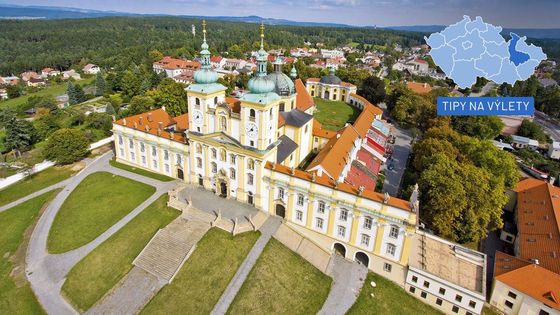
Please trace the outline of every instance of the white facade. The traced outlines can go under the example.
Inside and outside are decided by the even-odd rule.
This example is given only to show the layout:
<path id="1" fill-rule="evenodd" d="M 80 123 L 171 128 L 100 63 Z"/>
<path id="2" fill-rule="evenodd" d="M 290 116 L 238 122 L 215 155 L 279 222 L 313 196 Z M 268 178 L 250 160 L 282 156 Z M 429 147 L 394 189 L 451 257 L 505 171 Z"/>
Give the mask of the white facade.
<path id="1" fill-rule="evenodd" d="M 551 159 L 560 159 L 560 142 L 555 141 L 549 146 L 548 155 Z"/>
<path id="2" fill-rule="evenodd" d="M 500 281 L 496 280 L 494 286 L 491 298 L 490 303 L 506 315 L 544 315 L 548 314 L 553 315 L 560 315 L 560 311 L 549 307 L 540 301 L 536 300 L 520 291 L 515 289 Z"/>

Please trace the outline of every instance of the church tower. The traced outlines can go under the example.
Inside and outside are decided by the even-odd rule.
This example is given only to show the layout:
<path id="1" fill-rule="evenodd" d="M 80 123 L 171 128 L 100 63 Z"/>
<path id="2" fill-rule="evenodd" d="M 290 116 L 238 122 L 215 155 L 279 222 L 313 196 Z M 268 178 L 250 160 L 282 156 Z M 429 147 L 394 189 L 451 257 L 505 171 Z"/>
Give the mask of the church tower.
<path id="1" fill-rule="evenodd" d="M 225 101 L 225 95 L 226 87 L 218 83 L 216 83 L 218 79 L 218 74 L 212 68 L 210 58 L 211 54 L 206 39 L 206 23 L 204 19 L 202 23 L 203 29 L 203 42 L 201 46 L 200 56 L 201 68 L 194 73 L 194 83 L 190 85 L 186 88 L 188 99 L 189 125 L 189 132 L 193 132 L 201 134 L 214 133 L 218 128 L 215 116 L 208 114 L 216 110 L 217 106 Z"/>
<path id="2" fill-rule="evenodd" d="M 264 50 L 264 24 L 261 24 L 261 44 L 257 59 L 257 71 L 255 76 L 249 80 L 248 85 L 250 92 L 244 95 L 241 99 L 241 125 L 243 129 L 241 135 L 241 144 L 260 151 L 266 151 L 277 139 L 276 131 L 278 124 L 278 114 L 280 97 L 275 91 L 275 83 L 267 74 L 268 53 Z"/>

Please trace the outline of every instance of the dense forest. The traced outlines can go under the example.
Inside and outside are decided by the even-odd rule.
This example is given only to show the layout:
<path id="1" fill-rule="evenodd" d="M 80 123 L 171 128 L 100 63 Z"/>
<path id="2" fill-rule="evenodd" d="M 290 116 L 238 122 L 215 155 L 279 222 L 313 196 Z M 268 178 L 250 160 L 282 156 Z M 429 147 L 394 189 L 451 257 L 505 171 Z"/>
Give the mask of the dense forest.
<path id="1" fill-rule="evenodd" d="M 156 50 L 166 54 L 191 58 L 196 55 L 201 43 L 201 21 L 176 17 L 109 17 L 105 18 L 54 20 L 28 20 L 22 21 L 6 20 L 0 21 L 0 75 L 18 74 L 26 70 L 39 70 L 46 66 L 63 69 L 86 62 L 91 62 L 106 67 L 119 67 L 126 68 L 132 63 L 138 64 L 150 62 L 149 51 Z M 397 43 L 406 46 L 417 45 L 423 41 L 423 35 L 419 33 L 353 28 L 305 27 L 287 26 L 266 26 L 266 42 L 267 48 L 303 46 L 304 41 L 323 42 L 327 48 L 350 43 L 384 45 Z M 259 36 L 259 29 L 257 25 L 249 23 L 238 23 L 212 20 L 208 22 L 208 30 L 209 42 L 213 53 L 232 51 L 246 52 L 258 46 Z M 197 29 L 197 36 L 193 37 L 191 30 L 193 23 Z"/>

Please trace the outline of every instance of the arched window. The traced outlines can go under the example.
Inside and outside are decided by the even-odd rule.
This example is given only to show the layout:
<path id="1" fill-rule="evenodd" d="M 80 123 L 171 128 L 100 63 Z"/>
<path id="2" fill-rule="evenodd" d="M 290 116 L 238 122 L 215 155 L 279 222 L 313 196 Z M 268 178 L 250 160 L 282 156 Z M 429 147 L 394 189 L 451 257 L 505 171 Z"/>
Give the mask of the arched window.
<path id="1" fill-rule="evenodd" d="M 198 106 L 200 106 L 200 99 L 199 98 L 195 98 L 195 104 Z"/>
<path id="2" fill-rule="evenodd" d="M 202 152 L 202 148 L 201 144 L 196 144 L 196 153 L 197 153 L 201 154 Z"/>
<path id="3" fill-rule="evenodd" d="M 202 159 L 199 157 L 197 157 L 196 160 L 197 166 L 198 168 L 202 168 Z"/>
<path id="4" fill-rule="evenodd" d="M 220 130 L 223 131 L 227 131 L 227 120 L 225 116 L 221 116 L 220 119 Z"/>
<path id="5" fill-rule="evenodd" d="M 283 188 L 279 188 L 278 191 L 278 197 L 279 199 L 283 199 L 284 198 L 284 194 L 285 192 Z"/>
<path id="6" fill-rule="evenodd" d="M 247 166 L 248 169 L 250 170 L 254 170 L 254 160 L 252 159 L 248 159 Z"/>
<path id="7" fill-rule="evenodd" d="M 398 238 L 399 231 L 399 227 L 394 225 L 391 225 L 389 236 L 392 238 Z"/>
<path id="8" fill-rule="evenodd" d="M 217 157 L 217 150 L 214 148 L 211 149 L 211 154 L 212 158 L 216 159 Z"/>
<path id="9" fill-rule="evenodd" d="M 233 180 L 237 179 L 236 178 L 236 172 L 234 168 L 230 168 L 230 178 Z"/>
<path id="10" fill-rule="evenodd" d="M 214 99 L 214 104 L 217 105 L 218 103 L 218 99 L 217 95 Z"/>
<path id="11" fill-rule="evenodd" d="M 220 149 L 220 160 L 222 161 L 226 161 L 226 151 L 224 149 Z"/>
<path id="12" fill-rule="evenodd" d="M 214 161 L 213 163 L 212 161 L 211 166 L 212 173 L 217 173 L 217 165 Z"/>
<path id="13" fill-rule="evenodd" d="M 396 248 L 397 247 L 393 244 L 392 243 L 388 243 L 387 246 L 386 252 L 388 255 L 395 256 Z"/>
<path id="14" fill-rule="evenodd" d="M 249 117 L 254 120 L 256 115 L 256 113 L 254 109 L 250 109 L 249 113 Z"/>
<path id="15" fill-rule="evenodd" d="M 304 198 L 303 194 L 298 194 L 297 205 L 299 206 L 303 206 L 304 202 Z"/>

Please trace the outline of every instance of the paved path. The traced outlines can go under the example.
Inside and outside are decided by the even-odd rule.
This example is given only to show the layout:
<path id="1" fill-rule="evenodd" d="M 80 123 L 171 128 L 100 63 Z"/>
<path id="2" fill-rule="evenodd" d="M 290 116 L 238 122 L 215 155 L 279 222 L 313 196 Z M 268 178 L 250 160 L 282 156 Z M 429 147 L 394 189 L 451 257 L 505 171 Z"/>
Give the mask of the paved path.
<path id="1" fill-rule="evenodd" d="M 26 259 L 27 266 L 26 270 L 28 279 L 35 294 L 47 313 L 60 315 L 77 313 L 75 309 L 59 294 L 66 275 L 74 265 L 94 249 L 120 229 L 158 198 L 172 188 L 176 184 L 172 182 L 160 182 L 156 180 L 115 168 L 111 167 L 108 163 L 112 156 L 112 151 L 92 161 L 88 160 L 84 169 L 67 181 L 64 188 L 48 206 L 38 222 L 31 236 Z M 156 192 L 126 216 L 94 240 L 79 248 L 63 254 L 49 254 L 47 250 L 47 240 L 49 231 L 57 213 L 65 200 L 84 178 L 91 174 L 100 171 L 106 171 L 157 187 Z"/>
<path id="2" fill-rule="evenodd" d="M 256 242 L 239 268 L 233 278 L 215 306 L 210 315 L 221 315 L 226 313 L 228 309 L 257 260 L 263 251 L 270 238 L 275 234 L 281 223 L 281 218 L 270 216 L 263 225 L 260 230 L 262 234 Z"/>
<path id="3" fill-rule="evenodd" d="M 47 187 L 35 192 L 28 195 L 24 197 L 2 206 L 0 206 L 0 212 L 2 212 L 21 204 L 29 200 L 39 196 L 47 192 L 60 188 L 65 187 L 72 179 L 73 178 L 69 178 L 60 182 Z"/>
<path id="4" fill-rule="evenodd" d="M 86 315 L 101 314 L 117 314 L 122 315 L 127 314 L 138 314 L 141 310 L 151 299 L 167 282 L 162 280 L 157 277 L 138 267 L 134 267 L 124 278 L 123 280 L 116 285 L 116 289 L 102 299 L 103 303 L 98 303 L 85 313 Z"/>
<path id="5" fill-rule="evenodd" d="M 411 150 L 411 140 L 410 131 L 401 128 L 395 125 L 393 134 L 395 137 L 395 142 L 393 146 L 393 153 L 391 158 L 384 166 L 386 177 L 383 186 L 383 191 L 388 193 L 392 196 L 398 196 L 402 179 Z M 390 164 L 394 165 L 394 170 L 390 170 L 386 167 Z"/>
<path id="6" fill-rule="evenodd" d="M 355 302 L 364 283 L 368 270 L 366 267 L 355 262 L 351 262 L 343 258 L 341 255 L 334 254 L 330 262 L 327 272 L 333 279 L 333 284 L 326 300 L 318 314 L 325 315 L 336 315 L 345 314 Z"/>

